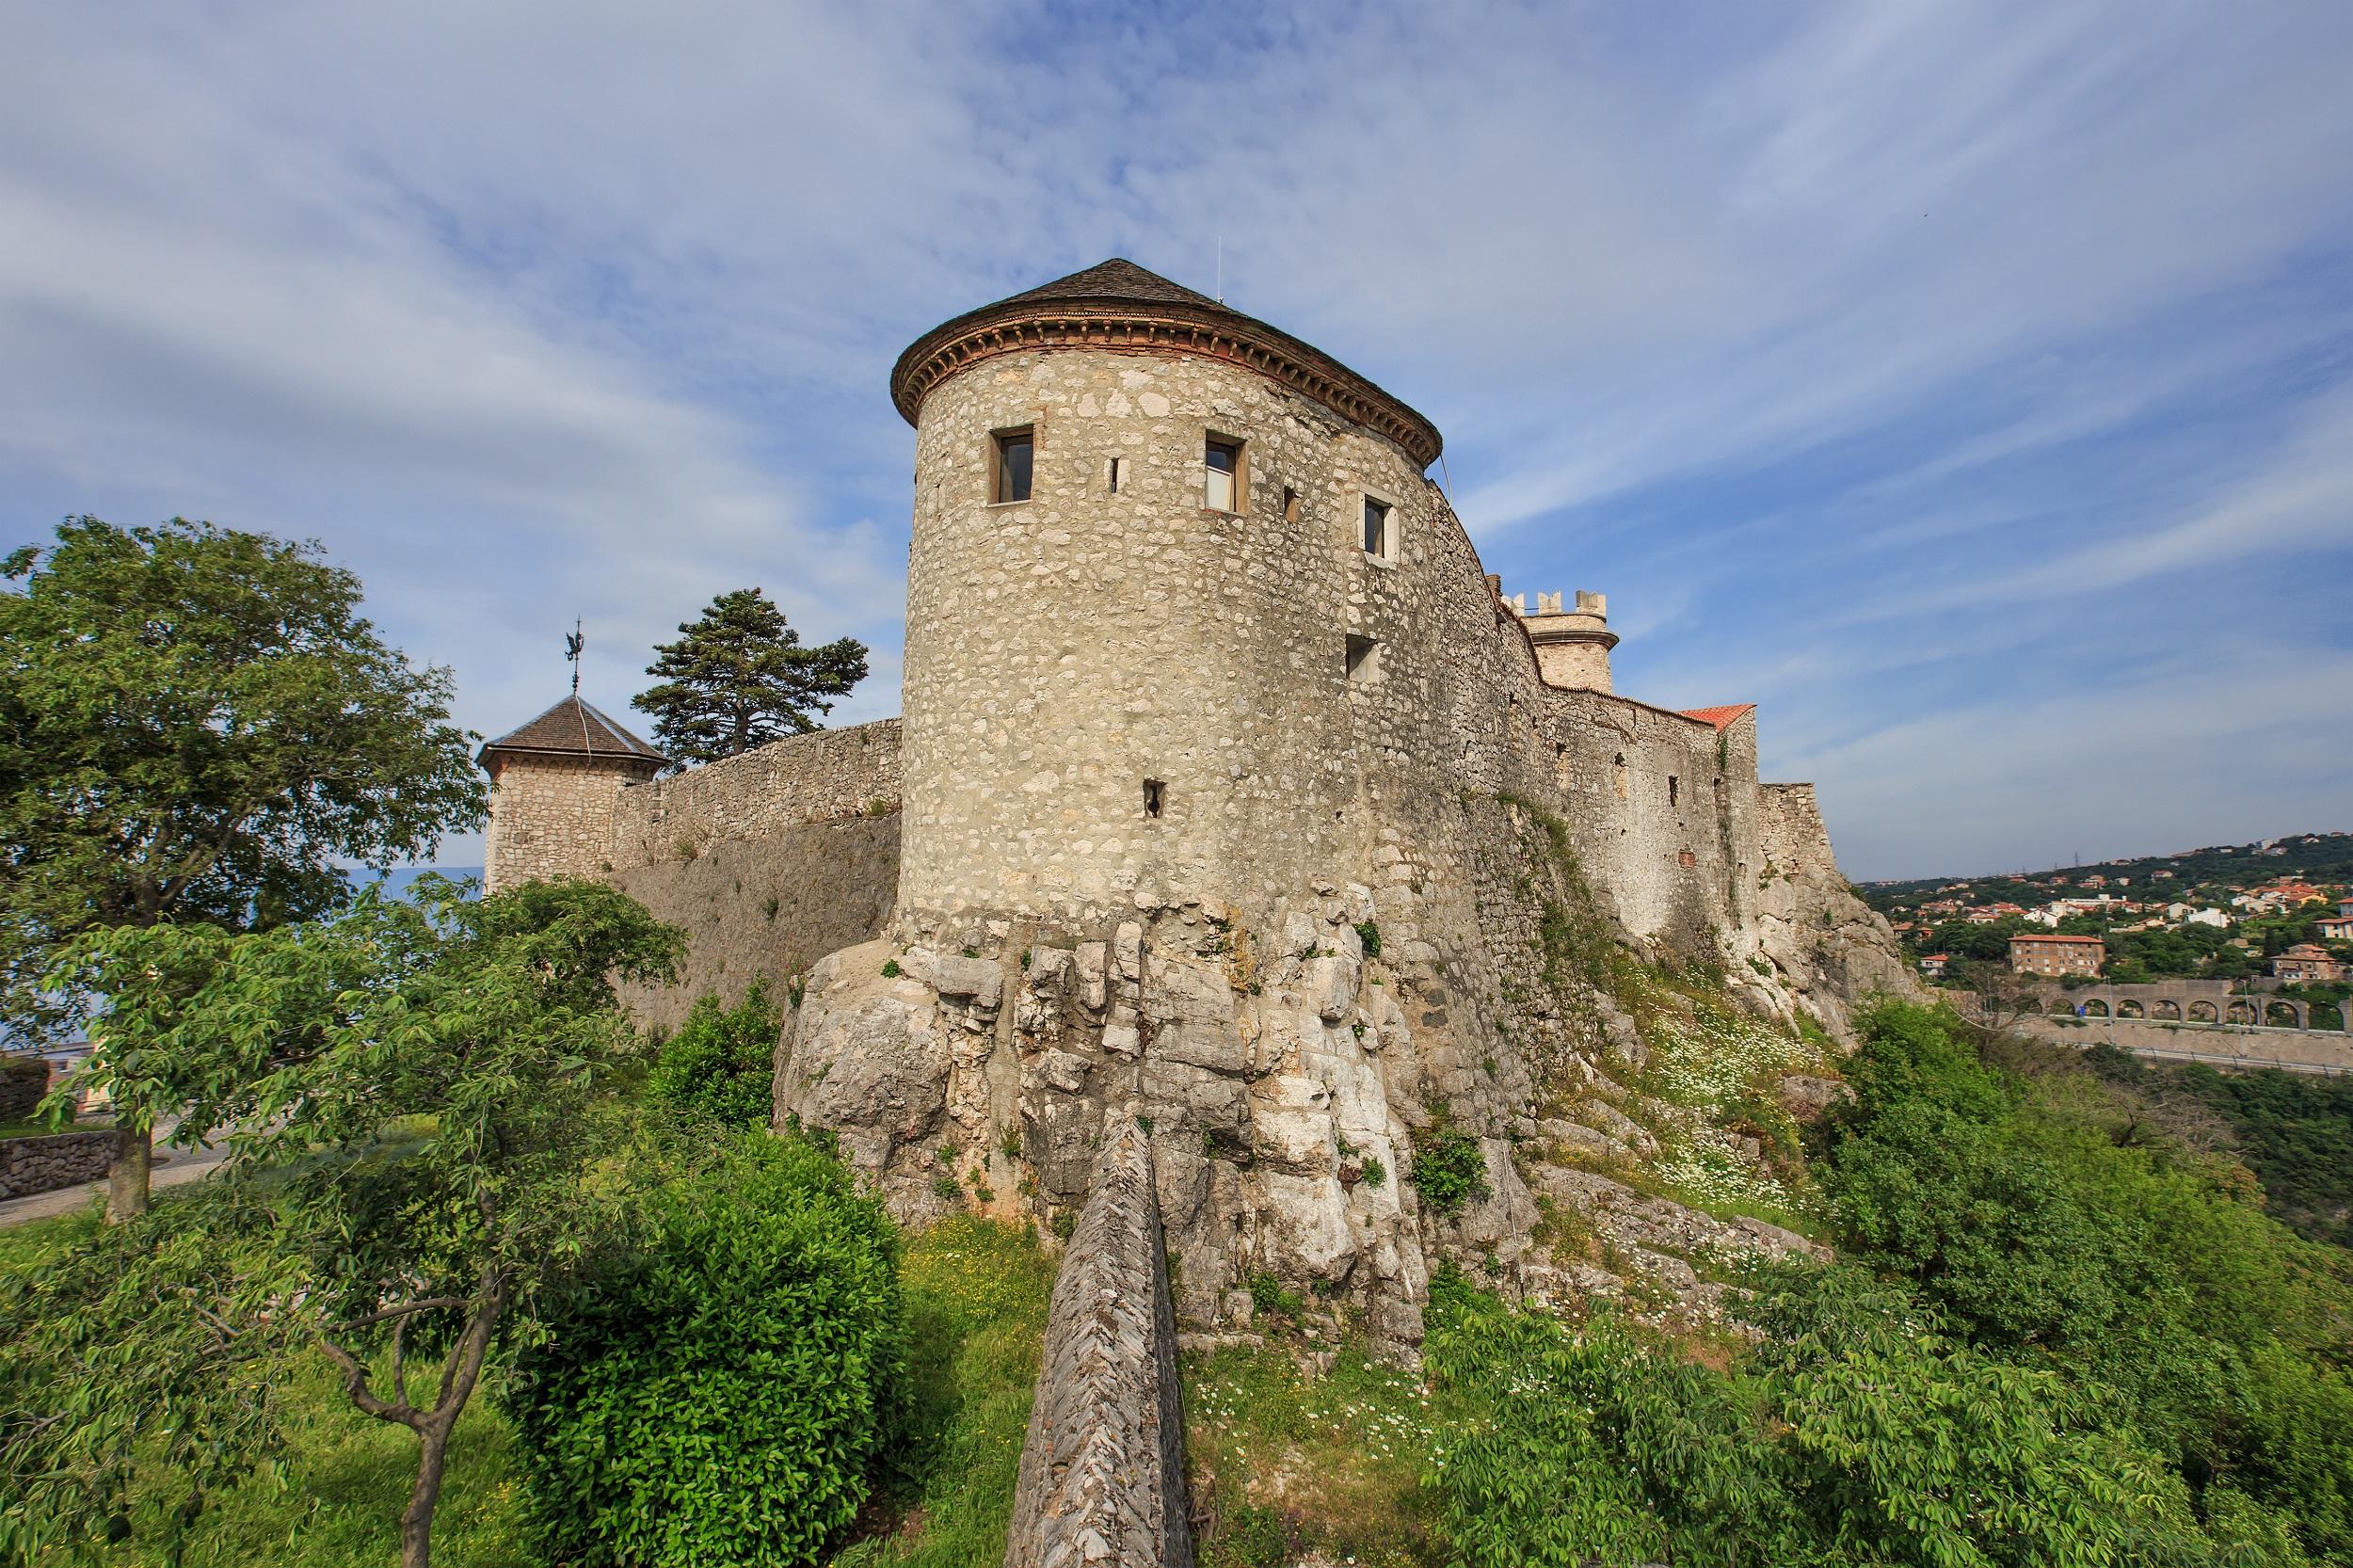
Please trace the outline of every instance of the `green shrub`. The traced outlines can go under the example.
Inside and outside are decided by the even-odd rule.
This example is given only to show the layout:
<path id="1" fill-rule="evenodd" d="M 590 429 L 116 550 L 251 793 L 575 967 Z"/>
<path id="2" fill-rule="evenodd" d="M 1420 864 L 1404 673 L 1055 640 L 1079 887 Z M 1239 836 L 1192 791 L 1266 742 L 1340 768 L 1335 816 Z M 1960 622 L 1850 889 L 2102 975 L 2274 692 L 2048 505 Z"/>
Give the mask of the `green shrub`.
<path id="1" fill-rule="evenodd" d="M 1362 1179 L 1369 1188 L 1378 1189 L 1385 1184 L 1387 1175 L 1385 1163 L 1376 1156 L 1367 1155 L 1361 1163 Z"/>
<path id="2" fill-rule="evenodd" d="M 1439 1214 L 1449 1214 L 1491 1195 L 1483 1155 L 1477 1139 L 1458 1130 L 1444 1129 L 1416 1142 L 1410 1176 L 1423 1202 Z"/>
<path id="3" fill-rule="evenodd" d="M 673 1176 L 643 1196 L 638 1237 L 590 1262 L 542 1315 L 545 1336 L 522 1352 L 508 1400 L 521 1440 L 529 1527 L 545 1559 L 578 1567 L 812 1563 L 858 1512 L 899 1387 L 904 1338 L 893 1227 L 877 1198 L 862 1193 L 845 1169 L 806 1140 L 740 1133 L 712 1168 Z"/>
<path id="4" fill-rule="evenodd" d="M 678 1032 L 663 1044 L 647 1085 L 647 1099 L 683 1117 L 708 1120 L 720 1125 L 767 1127 L 772 1115 L 775 1054 L 782 1026 L 781 1014 L 769 997 L 765 978 L 757 978 L 735 1008 L 724 1008 L 715 994 L 699 997 Z"/>
<path id="5" fill-rule="evenodd" d="M 1361 940 L 1364 956 L 1368 958 L 1379 958 L 1382 952 L 1382 939 L 1378 924 L 1371 920 L 1356 923 L 1354 929 Z"/>
<path id="6" fill-rule="evenodd" d="M 1249 1275 L 1246 1282 L 1255 1313 L 1258 1315 L 1296 1318 L 1304 1308 L 1303 1299 L 1296 1293 L 1286 1289 L 1276 1276 L 1269 1272 L 1257 1272 Z"/>

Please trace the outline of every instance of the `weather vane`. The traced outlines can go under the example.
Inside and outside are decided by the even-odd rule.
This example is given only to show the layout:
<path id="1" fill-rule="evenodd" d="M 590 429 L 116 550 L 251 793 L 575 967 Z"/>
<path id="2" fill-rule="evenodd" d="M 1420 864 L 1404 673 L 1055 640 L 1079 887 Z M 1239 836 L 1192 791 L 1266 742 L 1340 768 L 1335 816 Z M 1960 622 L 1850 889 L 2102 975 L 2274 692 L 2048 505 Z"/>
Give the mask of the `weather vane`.
<path id="1" fill-rule="evenodd" d="M 572 666 L 571 682 L 572 692 L 576 696 L 580 681 L 580 666 L 584 644 L 584 637 L 581 631 L 581 622 L 576 618 L 574 632 L 567 635 L 566 642 L 567 650 L 566 657 Z"/>

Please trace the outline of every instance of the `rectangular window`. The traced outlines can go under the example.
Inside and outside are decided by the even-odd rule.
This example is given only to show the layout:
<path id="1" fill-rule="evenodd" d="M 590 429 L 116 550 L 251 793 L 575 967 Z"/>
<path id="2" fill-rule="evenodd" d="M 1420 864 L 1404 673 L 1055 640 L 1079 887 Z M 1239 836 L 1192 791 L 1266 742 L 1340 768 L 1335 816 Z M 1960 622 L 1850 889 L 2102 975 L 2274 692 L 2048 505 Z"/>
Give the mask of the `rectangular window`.
<path id="1" fill-rule="evenodd" d="M 1108 482 L 1108 492 L 1113 494 L 1120 493 L 1126 487 L 1128 458 L 1114 456 L 1109 462 Z"/>
<path id="2" fill-rule="evenodd" d="M 1367 496 L 1364 503 L 1364 517 L 1363 548 L 1367 553 L 1378 559 L 1386 560 L 1393 558 L 1392 508 L 1386 504 Z"/>
<path id="3" fill-rule="evenodd" d="M 1207 439 L 1205 446 L 1206 481 L 1204 505 L 1212 510 L 1231 513 L 1242 510 L 1244 477 L 1241 443 L 1221 440 L 1213 436 Z"/>
<path id="4" fill-rule="evenodd" d="M 1363 682 L 1374 680 L 1378 675 L 1378 642 L 1370 638 L 1351 634 L 1346 637 L 1345 672 L 1347 680 L 1352 682 Z"/>
<path id="5" fill-rule="evenodd" d="M 1282 517 L 1287 523 L 1296 523 L 1301 518 L 1301 504 L 1297 490 L 1287 486 L 1282 492 Z"/>
<path id="6" fill-rule="evenodd" d="M 1033 430 L 1029 428 L 998 433 L 994 438 L 994 458 L 991 494 L 992 504 L 1000 504 L 1030 501 L 1032 493 L 1033 460 Z"/>

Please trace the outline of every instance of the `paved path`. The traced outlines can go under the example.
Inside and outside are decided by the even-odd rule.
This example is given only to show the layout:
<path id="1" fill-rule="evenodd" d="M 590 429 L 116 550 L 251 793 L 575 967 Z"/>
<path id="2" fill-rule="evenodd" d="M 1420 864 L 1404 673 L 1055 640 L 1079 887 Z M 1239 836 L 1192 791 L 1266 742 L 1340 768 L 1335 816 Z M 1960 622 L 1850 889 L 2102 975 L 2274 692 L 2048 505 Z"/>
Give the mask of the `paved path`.
<path id="1" fill-rule="evenodd" d="M 102 1181 L 0 1201 L 0 1227 L 80 1210 L 90 1203 L 92 1194 L 103 1194 L 106 1184 Z M 159 1142 L 151 1176 L 151 1188 L 161 1189 L 199 1179 L 221 1162 L 229 1152 L 224 1146 L 205 1145 L 192 1151 L 162 1147 Z"/>

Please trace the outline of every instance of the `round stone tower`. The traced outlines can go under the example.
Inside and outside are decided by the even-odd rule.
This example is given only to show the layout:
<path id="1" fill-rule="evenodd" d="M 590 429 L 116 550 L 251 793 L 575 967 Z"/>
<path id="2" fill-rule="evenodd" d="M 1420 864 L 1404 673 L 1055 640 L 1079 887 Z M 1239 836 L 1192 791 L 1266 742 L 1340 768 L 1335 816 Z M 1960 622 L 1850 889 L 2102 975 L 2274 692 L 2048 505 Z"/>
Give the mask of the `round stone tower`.
<path id="1" fill-rule="evenodd" d="M 1545 680 L 1553 686 L 1611 693 L 1610 652 L 1621 639 L 1608 629 L 1606 595 L 1577 589 L 1572 609 L 1563 611 L 1561 594 L 1540 594 L 1537 612 L 1530 615 L 1516 601 Z"/>
<path id="2" fill-rule="evenodd" d="M 1079 931 L 1123 912 L 1196 903 L 1260 917 L 1369 851 L 1361 758 L 1387 700 L 1430 700 L 1441 679 L 1421 617 L 1443 502 L 1422 475 L 1440 451 L 1439 433 L 1415 410 L 1305 343 L 1117 259 L 947 322 L 908 347 L 891 376 L 893 401 L 918 431 L 905 659 L 901 923 L 910 934 L 974 934 L 1000 918 Z"/>

